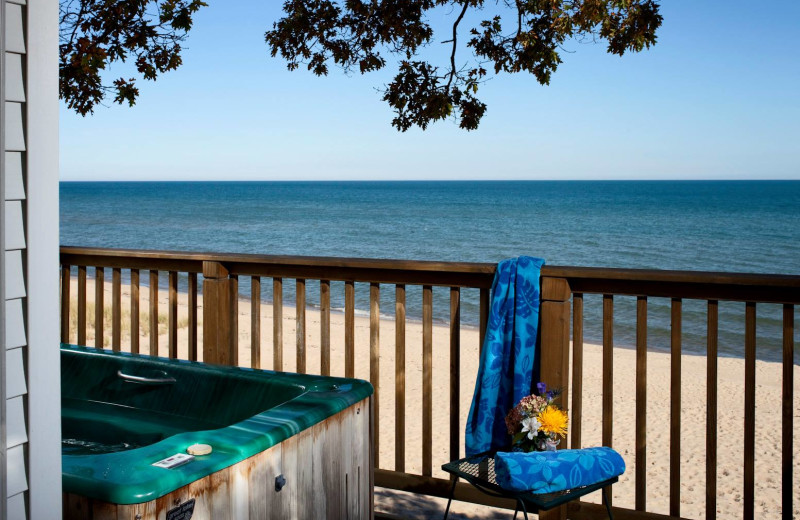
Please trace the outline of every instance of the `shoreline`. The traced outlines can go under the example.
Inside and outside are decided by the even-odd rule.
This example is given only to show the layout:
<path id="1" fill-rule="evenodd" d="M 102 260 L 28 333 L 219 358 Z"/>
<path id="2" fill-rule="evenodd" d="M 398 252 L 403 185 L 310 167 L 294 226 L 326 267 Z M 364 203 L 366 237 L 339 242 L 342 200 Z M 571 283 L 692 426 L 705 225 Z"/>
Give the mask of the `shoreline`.
<path id="1" fill-rule="evenodd" d="M 354 311 L 356 317 L 370 318 L 370 309 L 361 309 L 356 307 Z M 239 292 L 239 304 L 245 303 L 250 304 L 252 300 L 252 296 Z M 479 326 L 470 322 L 465 323 L 462 316 L 461 329 L 478 330 Z M 294 308 L 296 303 L 294 299 L 283 298 L 283 309 Z M 342 307 L 330 307 L 331 316 L 335 314 L 344 316 L 346 310 Z M 159 299 L 169 288 L 167 284 L 162 285 L 163 278 L 159 276 Z M 142 278 L 139 285 L 141 295 L 145 295 L 145 289 L 149 289 L 149 282 Z M 87 302 L 95 297 L 93 292 L 90 296 L 88 290 L 89 284 L 93 284 L 94 278 L 87 275 Z M 320 307 L 317 303 L 306 301 L 307 310 L 320 311 Z M 433 316 L 433 325 L 448 326 L 449 322 Z M 394 314 L 386 314 L 381 312 L 378 317 L 382 320 L 394 321 Z M 422 324 L 422 319 L 406 316 L 406 323 L 417 323 Z M 273 300 L 262 297 L 260 301 L 262 305 L 273 306 Z M 184 296 L 189 296 L 186 288 L 179 285 L 178 294 Z M 71 287 L 77 283 L 77 277 L 71 274 Z M 129 289 L 130 285 L 124 278 L 121 287 Z M 198 288 L 198 301 L 202 300 L 202 291 Z M 71 297 L 77 294 L 75 290 L 71 290 Z M 109 282 L 107 277 L 104 281 L 107 286 Z M 107 297 L 103 302 L 108 303 Z M 198 279 L 198 286 L 202 285 Z"/>
<path id="2" fill-rule="evenodd" d="M 757 350 L 757 360 L 772 363 L 781 363 L 781 353 L 772 353 L 767 356 L 763 356 L 763 350 Z M 686 356 L 707 357 L 707 353 L 698 349 L 688 348 L 684 345 L 681 354 Z M 624 342 L 615 337 L 614 348 L 636 351 L 636 343 Z M 658 346 L 648 342 L 648 352 L 670 354 L 670 348 L 665 346 Z M 718 349 L 718 358 L 744 360 L 744 355 L 739 355 Z M 470 322 L 465 322 L 462 314 L 461 325 L 461 331 L 479 331 L 479 326 Z M 370 309 L 363 309 L 355 308 L 354 313 L 356 318 L 370 319 Z M 251 305 L 252 296 L 239 292 L 239 306 L 244 304 Z M 283 303 L 284 314 L 289 309 L 295 310 L 295 300 L 284 298 Z M 434 317 L 432 322 L 434 327 L 449 327 L 449 321 Z M 331 315 L 344 317 L 346 311 L 341 307 L 331 307 L 330 311 Z M 379 317 L 380 321 L 395 322 L 395 314 L 388 314 L 380 312 Z M 307 312 L 321 312 L 318 304 L 306 301 Z M 145 289 L 150 286 L 143 278 L 140 284 L 140 296 L 150 295 Z M 418 318 L 406 316 L 406 324 L 416 324 L 421 326 L 423 322 Z M 602 338 L 596 338 L 584 342 L 584 346 L 601 345 Z M 93 284 L 93 278 L 87 276 L 87 302 L 94 299 L 94 291 L 90 296 L 88 290 L 89 284 Z M 168 285 L 159 283 L 159 300 L 168 290 Z M 261 298 L 261 306 L 271 308 L 274 302 L 269 299 Z M 800 352 L 796 348 L 793 365 L 800 366 Z M 188 297 L 188 291 L 180 286 L 178 291 L 179 297 Z M 198 289 L 198 309 L 201 309 L 202 293 Z M 77 281 L 77 276 L 71 276 L 71 282 L 74 286 Z M 123 281 L 121 285 L 129 290 L 130 284 Z M 76 295 L 77 291 L 73 289 L 70 295 Z M 105 297 L 104 301 L 108 307 L 109 300 Z M 106 278 L 106 285 L 109 283 Z"/>

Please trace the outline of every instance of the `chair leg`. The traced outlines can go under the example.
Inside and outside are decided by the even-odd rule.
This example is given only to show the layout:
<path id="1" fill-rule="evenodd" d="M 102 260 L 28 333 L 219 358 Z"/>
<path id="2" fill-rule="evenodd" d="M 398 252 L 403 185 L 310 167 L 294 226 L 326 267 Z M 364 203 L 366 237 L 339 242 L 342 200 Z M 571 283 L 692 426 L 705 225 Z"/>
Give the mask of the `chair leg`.
<path id="1" fill-rule="evenodd" d="M 519 510 L 519 502 L 517 501 L 516 505 L 515 503 L 515 508 L 513 520 L 515 520 L 517 519 L 517 515 Z"/>
<path id="2" fill-rule="evenodd" d="M 521 507 L 524 517 L 525 520 L 528 520 L 528 516 L 526 508 L 524 503 L 521 499 L 517 498 L 518 507 Z M 515 512 L 515 519 L 516 517 L 516 510 Z"/>
<path id="3" fill-rule="evenodd" d="M 452 484 L 449 496 L 448 501 L 444 515 L 443 520 L 447 520 L 449 513 L 449 511 L 454 494 L 455 489 L 458 481 L 458 477 L 453 478 L 453 484 Z"/>
<path id="4" fill-rule="evenodd" d="M 603 488 L 602 492 L 603 500 L 607 510 L 608 516 L 610 520 L 613 520 L 613 516 L 611 508 L 609 504 L 609 503 L 607 495 L 607 489 Z"/>

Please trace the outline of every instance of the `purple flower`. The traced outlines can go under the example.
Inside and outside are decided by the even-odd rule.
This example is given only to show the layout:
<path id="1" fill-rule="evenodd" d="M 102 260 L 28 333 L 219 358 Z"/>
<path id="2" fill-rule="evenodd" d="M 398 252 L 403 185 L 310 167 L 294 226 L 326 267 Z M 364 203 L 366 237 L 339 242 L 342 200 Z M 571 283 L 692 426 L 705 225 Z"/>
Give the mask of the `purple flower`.
<path id="1" fill-rule="evenodd" d="M 537 383 L 537 389 L 538 395 L 544 396 L 546 392 L 546 384 L 542 382 L 538 382 L 540 383 Z"/>

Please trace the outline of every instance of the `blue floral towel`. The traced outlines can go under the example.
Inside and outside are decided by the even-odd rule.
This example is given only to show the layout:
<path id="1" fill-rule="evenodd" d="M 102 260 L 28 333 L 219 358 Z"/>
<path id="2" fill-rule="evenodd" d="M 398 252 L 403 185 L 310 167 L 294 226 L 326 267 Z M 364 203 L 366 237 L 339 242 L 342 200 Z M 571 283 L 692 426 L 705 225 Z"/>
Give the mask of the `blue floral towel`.
<path id="1" fill-rule="evenodd" d="M 622 474 L 625 470 L 625 463 L 620 454 L 607 446 L 571 450 L 561 450 L 553 452 L 498 452 L 495 457 L 495 472 L 497 484 L 505 489 L 516 491 L 529 491 L 533 493 L 549 493 L 594 484 Z"/>
<path id="2" fill-rule="evenodd" d="M 534 375 L 538 378 L 539 354 L 535 351 L 539 318 L 540 296 L 540 270 L 544 263 L 543 259 L 522 256 L 517 259 L 508 259 L 499 263 L 492 286 L 489 319 L 481 356 L 475 391 L 466 426 L 465 441 L 465 452 L 469 456 L 491 450 L 508 449 L 511 438 L 507 432 L 504 420 L 510 409 L 525 396 L 530 395 Z"/>

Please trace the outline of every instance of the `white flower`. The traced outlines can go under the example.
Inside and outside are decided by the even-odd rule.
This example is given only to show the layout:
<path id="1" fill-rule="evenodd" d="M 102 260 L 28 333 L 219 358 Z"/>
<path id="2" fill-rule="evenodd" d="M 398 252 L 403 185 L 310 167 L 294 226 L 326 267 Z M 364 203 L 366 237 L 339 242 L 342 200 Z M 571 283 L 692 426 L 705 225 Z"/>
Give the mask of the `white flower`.
<path id="1" fill-rule="evenodd" d="M 522 420 L 522 432 L 527 432 L 529 440 L 533 440 L 536 436 L 541 426 L 540 422 L 538 421 L 536 417 L 529 417 Z"/>

